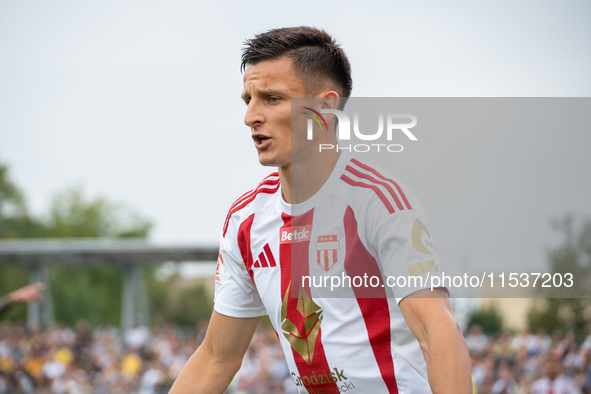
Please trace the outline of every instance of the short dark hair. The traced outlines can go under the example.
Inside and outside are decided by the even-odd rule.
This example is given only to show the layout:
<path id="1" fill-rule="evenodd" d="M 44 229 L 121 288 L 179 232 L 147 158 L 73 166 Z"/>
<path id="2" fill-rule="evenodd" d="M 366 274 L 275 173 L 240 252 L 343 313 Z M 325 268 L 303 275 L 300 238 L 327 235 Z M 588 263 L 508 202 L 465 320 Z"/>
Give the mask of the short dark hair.
<path id="1" fill-rule="evenodd" d="M 274 60 L 286 57 L 292 59 L 295 70 L 298 75 L 304 82 L 307 93 L 314 90 L 314 86 L 322 80 L 329 80 L 335 84 L 341 97 L 349 98 L 352 90 L 351 67 L 347 57 L 336 41 L 326 31 L 312 27 L 304 26 L 280 28 L 257 34 L 254 38 L 246 40 L 242 56 L 241 71 L 245 70 L 247 65 L 255 65 L 260 62 L 268 60 Z"/>

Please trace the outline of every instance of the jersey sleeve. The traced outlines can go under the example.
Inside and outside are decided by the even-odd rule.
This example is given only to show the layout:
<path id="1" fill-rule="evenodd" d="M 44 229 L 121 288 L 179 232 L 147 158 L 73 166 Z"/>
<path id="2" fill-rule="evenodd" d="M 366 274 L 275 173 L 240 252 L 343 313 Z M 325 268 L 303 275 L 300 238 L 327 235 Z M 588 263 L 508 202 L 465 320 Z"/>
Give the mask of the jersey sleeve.
<path id="1" fill-rule="evenodd" d="M 433 282 L 434 288 L 441 287 L 440 280 L 432 277 L 441 277 L 443 268 L 435 242 L 432 227 L 421 206 L 415 196 L 412 203 L 413 209 L 405 210 L 381 217 L 381 221 L 374 233 L 373 239 L 374 245 L 386 284 L 392 291 L 398 304 L 405 297 L 419 290 L 430 289 Z M 410 191 L 407 195 L 410 199 Z"/>
<path id="2" fill-rule="evenodd" d="M 262 316 L 267 314 L 266 309 L 263 304 L 257 289 L 247 271 L 245 265 L 240 256 L 236 243 L 232 244 L 232 237 L 237 234 L 227 231 L 225 238 L 222 234 L 220 241 L 220 246 L 215 278 L 215 284 L 214 309 L 219 313 L 226 316 L 241 318 L 257 317 Z"/>

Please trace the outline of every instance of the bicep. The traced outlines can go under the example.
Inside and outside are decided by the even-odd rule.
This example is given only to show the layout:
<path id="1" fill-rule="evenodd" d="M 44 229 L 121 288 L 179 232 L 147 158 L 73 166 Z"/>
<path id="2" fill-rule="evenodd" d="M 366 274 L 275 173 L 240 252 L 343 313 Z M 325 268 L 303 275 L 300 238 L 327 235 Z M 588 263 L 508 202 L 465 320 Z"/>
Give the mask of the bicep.
<path id="1" fill-rule="evenodd" d="M 222 315 L 214 311 L 212 315 L 205 339 L 201 345 L 188 361 L 175 382 L 170 392 L 176 394 L 201 393 L 223 393 L 240 367 L 242 360 L 257 327 L 260 317 L 252 318 L 234 318 Z"/>
<path id="2" fill-rule="evenodd" d="M 406 322 L 410 330 L 420 343 L 422 348 L 426 346 L 429 336 L 438 331 L 443 331 L 447 329 L 459 330 L 453 314 L 447 291 L 443 288 L 437 288 L 433 290 L 422 290 L 412 294 L 400 301 L 399 306 Z"/>
<path id="3" fill-rule="evenodd" d="M 229 362 L 241 362 L 255 332 L 261 317 L 243 318 L 237 318 L 226 316 L 214 311 L 212 315 L 204 341 L 202 345 L 203 351 L 207 352 L 212 361 L 224 363 Z"/>

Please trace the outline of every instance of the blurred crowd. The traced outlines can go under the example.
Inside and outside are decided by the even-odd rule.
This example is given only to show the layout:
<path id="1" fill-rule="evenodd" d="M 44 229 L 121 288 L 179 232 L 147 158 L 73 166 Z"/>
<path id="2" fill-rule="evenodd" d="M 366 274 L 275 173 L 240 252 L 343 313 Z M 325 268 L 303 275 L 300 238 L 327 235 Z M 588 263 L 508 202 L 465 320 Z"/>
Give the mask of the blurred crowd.
<path id="1" fill-rule="evenodd" d="M 173 326 L 149 329 L 139 323 L 122 335 L 117 328 L 106 325 L 93 330 L 82 321 L 73 328 L 58 326 L 44 331 L 30 332 L 21 325 L 6 322 L 0 325 L 0 394 L 10 393 L 71 394 L 125 394 L 129 393 L 152 394 L 167 393 L 185 363 L 204 338 L 208 322 L 201 322 L 188 334 Z M 261 328 L 257 332 L 246 355 L 241 369 L 232 383 L 228 393 L 291 393 L 295 386 L 289 377 L 289 372 L 275 333 L 272 329 Z"/>
<path id="2" fill-rule="evenodd" d="M 48 330 L 32 332 L 17 324 L 7 323 L 0 324 L 0 393 L 99 394 L 139 393 L 144 394 L 166 393 L 188 359 L 204 338 L 208 322 L 197 323 L 196 330 L 187 333 L 174 326 L 151 328 L 138 324 L 124 333 L 111 326 L 105 325 L 92 330 L 83 321 L 72 328 L 59 325 Z M 497 336 L 485 335 L 478 325 L 468 328 L 465 338 L 471 354 L 474 389 L 480 394 L 562 394 L 591 393 L 591 336 L 578 345 L 574 334 L 556 332 L 551 338 L 542 330 L 533 335 L 526 330 L 514 336 L 505 333 Z M 261 327 L 256 333 L 244 359 L 242 366 L 228 390 L 231 394 L 296 394 L 295 386 L 291 378 L 275 332 L 270 328 Z"/>
<path id="3" fill-rule="evenodd" d="M 478 325 L 472 325 L 464 337 L 471 353 L 473 382 L 478 394 L 568 394 L 591 393 L 591 372 L 590 365 L 591 335 L 579 346 L 573 333 L 555 332 L 551 337 L 541 328 L 534 336 L 526 328 L 514 337 L 506 333 L 496 336 L 486 336 Z"/>

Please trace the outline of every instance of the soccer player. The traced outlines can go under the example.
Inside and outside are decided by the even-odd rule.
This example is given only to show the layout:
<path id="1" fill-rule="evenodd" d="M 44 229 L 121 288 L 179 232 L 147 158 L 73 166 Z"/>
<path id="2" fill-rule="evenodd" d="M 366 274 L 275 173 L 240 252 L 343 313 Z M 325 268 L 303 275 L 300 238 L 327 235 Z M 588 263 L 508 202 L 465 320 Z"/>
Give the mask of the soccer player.
<path id="1" fill-rule="evenodd" d="M 408 188 L 369 165 L 334 150 L 318 153 L 319 143 L 338 145 L 335 134 L 336 116 L 329 114 L 325 116 L 329 132 L 314 133 L 312 140 L 307 140 L 305 128 L 292 131 L 291 98 L 312 97 L 313 111 L 342 108 L 352 89 L 350 64 L 343 51 L 326 32 L 309 26 L 269 30 L 246 42 L 242 60 L 244 89 L 241 95 L 247 106 L 244 122 L 249 126 L 260 164 L 279 168 L 231 206 L 222 230 L 216 282 L 215 307 L 204 342 L 187 363 L 173 386 L 171 393 L 223 393 L 238 370 L 261 317 L 268 314 L 281 342 L 293 380 L 300 393 L 447 393 L 454 394 L 471 393 L 470 361 L 466 344 L 452 313 L 446 288 L 395 288 L 387 298 L 387 287 L 343 288 L 339 291 L 349 297 L 321 298 L 303 277 L 320 273 L 353 276 L 373 274 L 381 278 L 386 275 L 421 275 L 422 262 L 433 267 L 441 267 L 434 243 L 422 241 L 423 234 L 430 234 L 427 221 L 420 204 Z M 294 187 L 295 176 L 306 179 Z"/>

